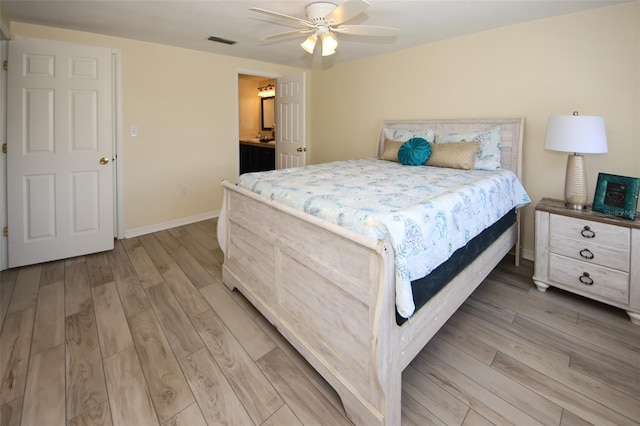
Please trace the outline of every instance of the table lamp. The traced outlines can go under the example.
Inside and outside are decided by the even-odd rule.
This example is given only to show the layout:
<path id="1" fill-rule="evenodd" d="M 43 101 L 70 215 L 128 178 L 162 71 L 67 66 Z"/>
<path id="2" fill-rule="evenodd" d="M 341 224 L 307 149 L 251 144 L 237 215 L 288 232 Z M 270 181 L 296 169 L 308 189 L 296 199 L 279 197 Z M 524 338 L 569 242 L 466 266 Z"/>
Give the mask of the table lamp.
<path id="1" fill-rule="evenodd" d="M 580 116 L 575 111 L 571 116 L 549 116 L 545 144 L 545 149 L 574 153 L 568 156 L 565 180 L 565 206 L 574 209 L 584 209 L 587 205 L 587 184 L 584 157 L 581 153 L 595 154 L 608 152 L 607 141 L 603 116 Z"/>

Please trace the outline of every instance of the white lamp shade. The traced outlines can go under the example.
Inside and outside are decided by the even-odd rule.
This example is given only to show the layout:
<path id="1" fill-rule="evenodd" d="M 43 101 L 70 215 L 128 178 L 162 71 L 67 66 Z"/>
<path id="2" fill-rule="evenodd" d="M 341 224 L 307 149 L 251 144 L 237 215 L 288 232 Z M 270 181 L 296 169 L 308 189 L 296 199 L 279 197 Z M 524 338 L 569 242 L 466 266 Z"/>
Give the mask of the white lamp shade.
<path id="1" fill-rule="evenodd" d="M 310 54 L 313 54 L 315 46 L 317 41 L 317 37 L 314 33 L 309 36 L 301 45 L 301 46 L 304 50 Z"/>
<path id="2" fill-rule="evenodd" d="M 586 116 L 573 115 L 569 116 L 549 116 L 545 144 L 546 149 L 558 151 L 580 153 L 591 153 L 595 154 L 608 152 L 607 141 L 604 121 L 603 117 L 597 116 Z"/>
<path id="3" fill-rule="evenodd" d="M 331 32 L 328 32 L 321 35 L 322 43 L 322 56 L 329 56 L 335 53 L 335 49 L 337 48 L 338 44 L 337 40 Z"/>

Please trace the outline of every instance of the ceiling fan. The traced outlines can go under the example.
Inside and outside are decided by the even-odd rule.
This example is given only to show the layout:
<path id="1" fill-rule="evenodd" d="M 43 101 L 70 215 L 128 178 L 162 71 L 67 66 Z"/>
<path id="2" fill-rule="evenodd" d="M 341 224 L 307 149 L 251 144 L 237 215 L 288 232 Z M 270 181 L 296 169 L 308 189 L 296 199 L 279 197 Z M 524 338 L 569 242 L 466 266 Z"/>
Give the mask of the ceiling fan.
<path id="1" fill-rule="evenodd" d="M 269 10 L 254 7 L 249 10 L 288 20 L 294 21 L 303 28 L 271 35 L 264 37 L 263 41 L 296 34 L 310 34 L 300 47 L 312 55 L 319 38 L 321 42 L 322 56 L 328 56 L 334 54 L 338 44 L 335 33 L 340 34 L 349 34 L 359 36 L 370 36 L 387 37 L 396 35 L 398 30 L 395 28 L 363 25 L 342 25 L 365 11 L 370 4 L 364 0 L 348 0 L 339 6 L 329 2 L 312 2 L 305 7 L 306 19 L 300 18 Z"/>

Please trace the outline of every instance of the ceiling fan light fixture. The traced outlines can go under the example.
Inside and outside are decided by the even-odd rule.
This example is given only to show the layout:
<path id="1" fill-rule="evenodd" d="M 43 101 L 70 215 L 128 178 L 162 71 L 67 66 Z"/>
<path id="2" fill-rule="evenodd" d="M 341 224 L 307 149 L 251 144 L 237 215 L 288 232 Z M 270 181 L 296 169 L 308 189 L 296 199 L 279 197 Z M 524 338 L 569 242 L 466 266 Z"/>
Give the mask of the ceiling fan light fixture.
<path id="1" fill-rule="evenodd" d="M 301 46 L 304 50 L 310 54 L 313 54 L 317 40 L 317 35 L 313 32 L 302 44 L 301 42 Z"/>
<path id="2" fill-rule="evenodd" d="M 322 56 L 329 56 L 335 53 L 335 49 L 337 48 L 338 44 L 337 40 L 334 34 L 330 32 L 327 32 L 321 35 L 322 43 Z"/>

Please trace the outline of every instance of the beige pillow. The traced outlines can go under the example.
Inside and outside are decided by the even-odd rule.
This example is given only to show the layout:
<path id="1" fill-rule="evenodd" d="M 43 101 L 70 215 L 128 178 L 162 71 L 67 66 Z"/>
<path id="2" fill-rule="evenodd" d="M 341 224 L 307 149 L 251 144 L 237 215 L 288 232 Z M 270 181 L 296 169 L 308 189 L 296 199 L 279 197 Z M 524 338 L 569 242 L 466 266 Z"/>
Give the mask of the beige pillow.
<path id="1" fill-rule="evenodd" d="M 379 158 L 383 160 L 399 162 L 398 157 L 398 152 L 400 148 L 404 142 L 387 139 L 385 139 L 383 151 Z"/>
<path id="2" fill-rule="evenodd" d="M 432 150 L 430 155 L 424 165 L 430 166 L 453 168 L 466 170 L 470 170 L 474 168 L 475 160 L 481 142 L 464 142 L 442 143 L 430 143 Z"/>

